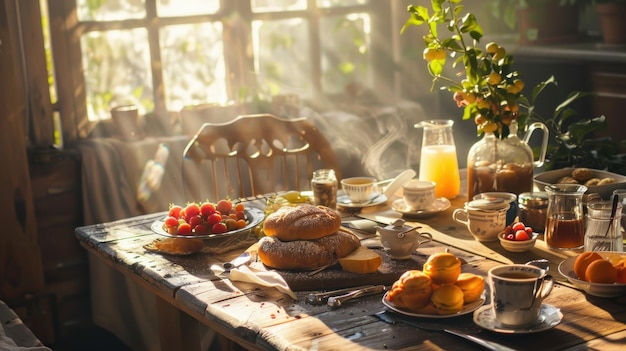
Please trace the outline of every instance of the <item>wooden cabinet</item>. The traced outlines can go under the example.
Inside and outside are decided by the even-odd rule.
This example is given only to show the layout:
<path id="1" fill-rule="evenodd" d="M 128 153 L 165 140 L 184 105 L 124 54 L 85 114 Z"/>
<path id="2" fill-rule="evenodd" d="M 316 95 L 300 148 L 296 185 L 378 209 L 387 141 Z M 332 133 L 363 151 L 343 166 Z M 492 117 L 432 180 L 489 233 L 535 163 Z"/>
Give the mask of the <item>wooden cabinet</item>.
<path id="1" fill-rule="evenodd" d="M 604 115 L 607 119 L 609 128 L 599 134 L 603 136 L 610 136 L 614 141 L 626 140 L 626 116 L 623 114 L 626 107 L 626 63 L 622 64 L 602 64 L 594 65 L 590 72 L 592 90 L 595 94 L 592 100 L 592 112 L 594 116 Z"/>
<path id="2" fill-rule="evenodd" d="M 72 328 L 91 322 L 90 307 L 88 262 L 86 252 L 80 245 L 74 234 L 75 228 L 83 225 L 81 179 L 81 162 L 78 152 L 68 151 L 49 151 L 45 152 L 32 152 L 30 159 L 30 174 L 34 205 L 38 231 L 37 236 L 40 248 L 44 277 L 45 291 L 51 302 L 54 322 L 58 339 L 62 339 L 69 334 Z"/>

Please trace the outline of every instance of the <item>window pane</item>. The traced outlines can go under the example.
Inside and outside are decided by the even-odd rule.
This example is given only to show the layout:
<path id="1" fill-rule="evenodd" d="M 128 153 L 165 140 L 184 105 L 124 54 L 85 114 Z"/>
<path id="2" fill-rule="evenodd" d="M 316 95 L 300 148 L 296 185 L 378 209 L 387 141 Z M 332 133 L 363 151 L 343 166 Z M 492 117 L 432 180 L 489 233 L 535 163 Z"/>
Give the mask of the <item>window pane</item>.
<path id="1" fill-rule="evenodd" d="M 286 11 L 303 10 L 307 8 L 307 0 L 251 0 L 251 8 L 253 12 L 269 12 Z"/>
<path id="2" fill-rule="evenodd" d="M 147 38 L 147 33 L 145 29 L 135 29 L 133 30 L 118 30 L 103 32 L 92 32 L 85 35 L 81 38 L 81 47 L 85 74 L 88 116 L 90 120 L 94 120 L 110 118 L 110 109 L 115 106 L 123 104 L 134 104 L 146 111 L 153 111 L 153 92 L 149 50 Z"/>
<path id="3" fill-rule="evenodd" d="M 359 83 L 365 86 L 371 86 L 370 61 L 370 18 L 368 14 L 352 14 L 348 16 L 334 17 L 323 17 L 320 23 L 321 31 L 321 38 L 333 38 L 333 40 L 321 40 L 322 54 L 321 62 L 322 68 L 322 82 L 323 90 L 327 93 L 337 93 L 343 91 L 345 85 L 352 82 Z"/>
<path id="4" fill-rule="evenodd" d="M 160 17 L 172 17 L 196 15 L 213 14 L 219 10 L 220 6 L 220 0 L 157 0 L 157 12 Z"/>
<path id="5" fill-rule="evenodd" d="M 146 0 L 101 0 L 97 1 L 89 0 L 76 0 L 77 8 L 77 13 L 79 21 L 108 21 L 145 18 L 146 14 L 144 4 Z"/>
<path id="6" fill-rule="evenodd" d="M 223 53 L 222 28 L 221 23 L 206 23 L 202 24 L 168 26 L 161 30 L 161 51 L 166 99 L 166 104 L 169 110 L 178 110 L 187 105 L 212 102 L 225 103 L 227 99 L 224 58 Z"/>
<path id="7" fill-rule="evenodd" d="M 312 91 L 310 79 L 311 70 L 310 59 L 310 53 L 307 22 L 300 18 L 276 21 L 253 21 L 253 42 L 255 53 L 255 71 L 257 72 L 260 89 L 268 94 L 287 93 L 296 93 L 302 95 L 310 95 Z"/>
<path id="8" fill-rule="evenodd" d="M 361 5 L 369 3 L 369 0 L 317 0 L 317 6 L 325 8 L 336 7 L 348 6 Z"/>
<path id="9" fill-rule="evenodd" d="M 54 104 L 57 102 L 57 91 L 56 87 L 54 63 L 52 57 L 52 50 L 50 36 L 49 18 L 49 14 L 46 0 L 40 0 L 41 15 L 45 54 L 46 60 L 46 66 L 48 74 L 48 83 L 51 103 Z"/>

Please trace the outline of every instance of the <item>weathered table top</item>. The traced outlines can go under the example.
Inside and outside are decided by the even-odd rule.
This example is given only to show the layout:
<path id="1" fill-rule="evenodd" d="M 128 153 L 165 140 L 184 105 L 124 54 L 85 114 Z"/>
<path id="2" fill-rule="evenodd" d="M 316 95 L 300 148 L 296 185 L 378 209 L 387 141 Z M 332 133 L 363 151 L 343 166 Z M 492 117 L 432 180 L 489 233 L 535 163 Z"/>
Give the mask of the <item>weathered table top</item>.
<path id="1" fill-rule="evenodd" d="M 163 212 L 113 222 L 77 228 L 76 234 L 82 245 L 101 259 L 156 295 L 162 350 L 197 349 L 199 342 L 194 328 L 189 327 L 198 321 L 249 349 L 294 350 L 305 349 L 332 350 L 357 349 L 414 350 L 449 349 L 478 350 L 482 348 L 463 339 L 442 332 L 421 330 L 406 324 L 387 324 L 373 315 L 385 309 L 381 299 L 383 294 L 363 297 L 334 310 L 325 305 L 315 306 L 305 302 L 308 291 L 296 291 L 299 300 L 294 300 L 272 288 L 228 280 L 215 275 L 207 268 L 214 263 L 221 263 L 232 259 L 246 248 L 242 248 L 219 254 L 199 254 L 188 256 L 170 256 L 146 251 L 143 246 L 161 237 L 150 229 L 152 222 L 163 217 Z M 557 327 L 534 334 L 500 334 L 485 330 L 473 323 L 472 314 L 446 319 L 413 319 L 419 323 L 436 323 L 517 349 L 524 350 L 539 347 L 543 350 L 615 349 L 626 344 L 626 297 L 599 298 L 571 288 L 558 272 L 557 266 L 563 259 L 578 254 L 570 251 L 551 251 L 541 239 L 533 250 L 525 253 L 510 253 L 503 250 L 498 242 L 482 243 L 474 240 L 466 229 L 452 221 L 452 210 L 463 206 L 464 197 L 452 200 L 452 208 L 431 217 L 409 220 L 409 224 L 419 225 L 434 236 L 434 242 L 420 246 L 413 260 L 397 269 L 420 268 L 428 255 L 447 248 L 467 261 L 462 270 L 485 275 L 489 268 L 504 263 L 522 263 L 535 258 L 550 258 L 552 275 L 559 282 L 545 302 L 560 309 L 565 317 Z M 396 213 L 382 206 L 368 209 L 357 215 L 386 223 L 392 221 Z"/>

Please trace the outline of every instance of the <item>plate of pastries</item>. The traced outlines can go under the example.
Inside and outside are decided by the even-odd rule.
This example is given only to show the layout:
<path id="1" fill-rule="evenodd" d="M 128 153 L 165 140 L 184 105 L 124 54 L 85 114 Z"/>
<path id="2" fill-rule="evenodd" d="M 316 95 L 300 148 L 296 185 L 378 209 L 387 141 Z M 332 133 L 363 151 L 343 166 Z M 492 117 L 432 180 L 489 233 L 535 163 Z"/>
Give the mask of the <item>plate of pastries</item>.
<path id="1" fill-rule="evenodd" d="M 452 253 L 443 252 L 430 255 L 423 267 L 423 270 L 409 270 L 402 274 L 398 280 L 394 282 L 390 290 L 383 296 L 382 301 L 385 306 L 397 312 L 408 316 L 430 318 L 449 318 L 467 314 L 474 311 L 484 304 L 485 300 L 484 295 L 485 282 L 483 277 L 474 273 L 461 272 L 461 260 Z"/>

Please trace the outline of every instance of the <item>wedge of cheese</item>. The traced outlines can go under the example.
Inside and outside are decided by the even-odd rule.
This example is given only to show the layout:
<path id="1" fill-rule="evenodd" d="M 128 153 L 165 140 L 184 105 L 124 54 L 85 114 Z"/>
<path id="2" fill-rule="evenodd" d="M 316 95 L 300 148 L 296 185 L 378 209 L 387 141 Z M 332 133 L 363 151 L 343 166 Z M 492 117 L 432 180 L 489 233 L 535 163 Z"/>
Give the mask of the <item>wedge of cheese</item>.
<path id="1" fill-rule="evenodd" d="M 338 260 L 343 270 L 355 273 L 363 274 L 376 272 L 378 268 L 382 263 L 382 257 L 374 251 L 362 246 L 347 256 Z"/>

